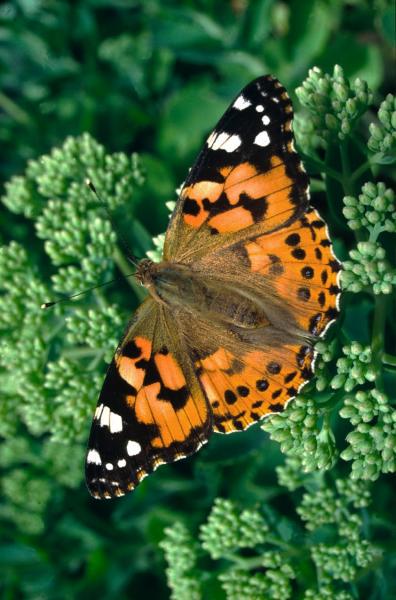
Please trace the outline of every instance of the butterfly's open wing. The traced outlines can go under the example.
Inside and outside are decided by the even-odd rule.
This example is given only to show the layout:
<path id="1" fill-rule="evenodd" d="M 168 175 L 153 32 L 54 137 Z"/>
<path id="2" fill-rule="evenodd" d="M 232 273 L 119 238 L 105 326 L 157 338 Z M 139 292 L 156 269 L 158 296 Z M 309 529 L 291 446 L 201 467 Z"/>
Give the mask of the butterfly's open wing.
<path id="1" fill-rule="evenodd" d="M 305 344 L 294 344 L 290 343 L 253 349 L 241 354 L 229 349 L 219 348 L 211 354 L 197 361 L 200 380 L 212 407 L 215 431 L 223 433 L 246 429 L 250 425 L 268 414 L 281 411 L 290 399 L 295 397 L 300 386 L 310 377 L 312 358 L 309 346 Z"/>
<path id="2" fill-rule="evenodd" d="M 214 417 L 214 429 L 223 433 L 245 428 L 253 422 L 272 412 L 282 410 L 285 405 L 312 376 L 314 355 L 312 343 L 316 337 L 321 336 L 338 314 L 338 302 L 340 290 L 338 286 L 339 264 L 332 253 L 324 223 L 312 209 L 287 228 L 243 242 L 202 258 L 198 266 L 204 272 L 210 271 L 225 286 L 230 285 L 232 278 L 228 265 L 233 264 L 232 273 L 238 272 L 238 287 L 256 295 L 258 304 L 263 306 L 269 320 L 269 325 L 256 330 L 243 330 L 231 327 L 230 333 L 234 338 L 228 345 L 225 337 L 212 332 L 213 345 L 210 354 L 201 356 L 196 365 L 200 380 L 211 405 Z M 249 345 L 248 350 L 239 346 L 235 339 Z M 218 348 L 214 342 L 219 339 Z"/>
<path id="3" fill-rule="evenodd" d="M 333 254 L 325 223 L 309 205 L 308 178 L 293 145 L 292 122 L 292 106 L 286 91 L 276 79 L 268 76 L 259 78 L 248 85 L 230 106 L 208 139 L 184 185 L 166 235 L 164 254 L 165 259 L 189 263 L 194 271 L 227 287 L 243 291 L 246 297 L 252 298 L 268 317 L 269 329 L 256 332 L 249 337 L 239 332 L 245 338 L 242 347 L 238 345 L 238 331 L 225 331 L 217 335 L 213 327 L 211 352 L 201 356 L 196 365 L 202 385 L 212 406 L 215 430 L 224 432 L 243 429 L 266 414 L 282 408 L 312 374 L 314 338 L 323 333 L 338 313 L 338 277 L 340 266 Z"/>
<path id="4" fill-rule="evenodd" d="M 257 79 L 244 88 L 225 113 L 206 142 L 183 187 L 166 235 L 164 250 L 164 259 L 185 262 L 195 262 L 200 255 L 260 233 L 267 233 L 287 226 L 304 213 L 308 206 L 308 178 L 294 149 L 291 125 L 293 112 L 291 102 L 283 86 L 270 75 Z"/>
<path id="5" fill-rule="evenodd" d="M 143 478 L 161 464 L 175 461 L 197 451 L 202 444 L 206 442 L 212 430 L 212 416 L 206 399 L 187 355 L 180 346 L 180 339 L 170 333 L 162 307 L 149 298 L 140 307 L 108 370 L 95 413 L 88 445 L 86 465 L 86 481 L 91 494 L 98 498 L 109 498 L 122 495 L 136 487 Z"/>

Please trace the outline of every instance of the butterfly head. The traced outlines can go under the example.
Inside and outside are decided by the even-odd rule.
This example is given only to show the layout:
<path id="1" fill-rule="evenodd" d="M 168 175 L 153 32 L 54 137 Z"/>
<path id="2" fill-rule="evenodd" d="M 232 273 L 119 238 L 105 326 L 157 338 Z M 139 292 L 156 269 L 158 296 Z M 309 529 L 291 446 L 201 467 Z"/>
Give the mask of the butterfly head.
<path id="1" fill-rule="evenodd" d="M 135 277 L 140 284 L 144 286 L 153 298 L 158 302 L 164 304 L 164 300 L 159 296 L 157 289 L 157 281 L 159 269 L 159 264 L 154 262 L 149 259 L 143 259 L 138 263 L 136 272 Z"/>
<path id="2" fill-rule="evenodd" d="M 136 269 L 135 277 L 140 284 L 148 288 L 154 284 L 154 277 L 156 270 L 156 265 L 151 259 L 145 258 L 140 261 L 137 266 L 137 271 Z"/>

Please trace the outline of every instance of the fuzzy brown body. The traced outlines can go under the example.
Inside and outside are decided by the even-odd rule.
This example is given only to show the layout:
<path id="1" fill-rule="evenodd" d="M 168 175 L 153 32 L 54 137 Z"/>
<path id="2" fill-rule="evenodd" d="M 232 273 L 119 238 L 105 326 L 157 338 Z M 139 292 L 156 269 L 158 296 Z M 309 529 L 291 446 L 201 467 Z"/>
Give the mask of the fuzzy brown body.
<path id="1" fill-rule="evenodd" d="M 141 282 L 156 301 L 165 305 L 170 310 L 178 311 L 182 310 L 194 316 L 199 315 L 205 319 L 220 324 L 248 329 L 256 329 L 268 325 L 269 321 L 260 305 L 260 300 L 243 288 L 229 288 L 221 281 L 214 277 L 204 276 L 189 265 L 169 262 L 155 263 L 145 259 L 140 263 L 135 277 Z"/>

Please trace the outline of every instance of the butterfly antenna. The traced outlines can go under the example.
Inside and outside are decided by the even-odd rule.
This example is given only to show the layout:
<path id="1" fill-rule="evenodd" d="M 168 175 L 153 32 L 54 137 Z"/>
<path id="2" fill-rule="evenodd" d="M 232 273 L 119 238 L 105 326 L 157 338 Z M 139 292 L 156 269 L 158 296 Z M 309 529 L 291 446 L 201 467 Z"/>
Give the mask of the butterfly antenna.
<path id="1" fill-rule="evenodd" d="M 135 256 L 130 249 L 128 244 L 124 237 L 120 232 L 114 221 L 109 209 L 105 201 L 101 197 L 98 193 L 92 181 L 88 178 L 86 178 L 85 182 L 87 186 L 95 196 L 105 209 L 108 217 L 113 227 L 114 231 L 116 231 L 119 238 L 125 250 L 126 255 L 129 261 L 137 268 L 139 261 Z"/>
<path id="2" fill-rule="evenodd" d="M 126 278 L 131 277 L 135 275 L 133 272 L 132 274 L 117 278 L 111 280 L 91 287 L 79 292 L 54 301 L 48 302 L 41 304 L 40 308 L 45 309 L 49 308 L 60 303 L 69 301 L 74 298 L 84 295 L 91 291 L 111 284 L 120 281 L 124 280 Z"/>

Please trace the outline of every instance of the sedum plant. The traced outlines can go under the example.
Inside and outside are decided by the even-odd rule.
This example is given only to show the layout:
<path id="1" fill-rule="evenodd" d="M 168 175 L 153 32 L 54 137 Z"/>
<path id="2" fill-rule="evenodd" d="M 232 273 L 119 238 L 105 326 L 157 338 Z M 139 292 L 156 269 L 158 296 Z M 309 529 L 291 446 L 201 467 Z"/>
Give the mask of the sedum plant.
<path id="1" fill-rule="evenodd" d="M 6 186 L 3 202 L 9 210 L 28 218 L 43 246 L 32 251 L 14 240 L 0 248 L 0 326 L 1 436 L 6 439 L 1 451 L 0 464 L 9 470 L 1 485 L 6 504 L 0 508 L 0 514 L 28 532 L 37 533 L 44 528 L 43 516 L 51 496 L 59 485 L 74 487 L 81 483 L 86 424 L 91 415 L 102 380 L 100 369 L 104 360 L 110 360 L 123 326 L 127 313 L 98 290 L 76 308 L 62 303 L 45 312 L 40 308 L 44 302 L 102 282 L 112 276 L 116 265 L 123 271 L 127 268 L 105 208 L 114 209 L 129 204 L 134 189 L 141 185 L 143 177 L 138 158 L 120 153 L 107 155 L 103 146 L 86 134 L 78 138 L 69 138 L 49 155 L 28 163 L 25 175 L 12 178 Z M 101 203 L 90 191 L 84 182 L 87 177 L 95 181 L 101 192 Z M 32 437 L 20 438 L 24 445 L 14 443 L 25 429 Z M 34 475 L 22 466 L 27 463 L 36 466 Z M 51 486 L 46 485 L 45 473 L 51 474 Z"/>
<path id="2" fill-rule="evenodd" d="M 172 590 L 172 598 L 176 600 L 189 598 L 190 590 L 194 590 L 194 598 L 209 598 L 208 589 L 222 589 L 226 598 L 237 600 L 242 597 L 251 600 L 263 598 L 278 600 L 297 598 L 351 599 L 355 597 L 355 583 L 366 570 L 374 569 L 381 560 L 381 550 L 368 537 L 364 529 L 363 513 L 369 505 L 371 497 L 367 483 L 350 481 L 343 479 L 329 480 L 322 474 L 316 473 L 306 477 L 292 488 L 301 492 L 292 495 L 296 512 L 286 527 L 278 511 L 270 511 L 267 505 L 245 508 L 229 500 L 217 498 L 207 520 L 200 527 L 197 541 L 181 522 L 165 530 L 165 536 L 161 544 L 168 562 L 167 577 Z M 281 497 L 283 486 L 290 488 L 290 480 L 300 476 L 301 465 L 298 460 L 288 459 L 285 466 L 278 469 L 279 484 L 278 493 Z M 209 555 L 212 562 L 211 583 L 205 566 Z"/>
<path id="3" fill-rule="evenodd" d="M 157 235 L 152 243 L 139 216 L 140 188 L 144 181 L 142 161 L 137 155 L 110 154 L 88 134 L 69 139 L 46 156 L 29 162 L 24 175 L 11 178 L 1 200 L 8 211 L 21 217 L 33 244 L 23 245 L 16 229 L 15 239 L 3 243 L 0 252 L 0 434 L 4 442 L 0 449 L 1 483 L 0 522 L 12 527 L 21 541 L 18 550 L 28 563 L 43 566 L 50 550 L 33 557 L 25 552 L 24 539 L 36 540 L 51 527 L 70 547 L 67 566 L 57 564 L 60 579 L 70 576 L 84 552 L 93 552 L 87 578 L 123 543 L 136 558 L 137 569 L 152 569 L 154 547 L 159 562 L 161 548 L 165 556 L 167 580 L 174 600 L 209 598 L 354 600 L 358 598 L 386 599 L 390 589 L 396 551 L 388 533 L 394 530 L 389 478 L 396 470 L 396 366 L 393 303 L 396 282 L 395 245 L 394 155 L 395 99 L 389 94 L 376 114 L 372 109 L 373 95 L 364 80 L 349 81 L 339 66 L 330 75 L 314 68 L 296 93 L 300 103 L 296 131 L 297 143 L 312 174 L 313 201 L 328 218 L 337 255 L 344 262 L 342 316 L 316 347 L 316 377 L 282 413 L 273 415 L 247 433 L 217 439 L 186 466 L 160 470 L 150 481 L 152 492 L 143 484 L 120 508 L 94 509 L 81 486 L 85 441 L 103 375 L 131 311 L 140 298 L 123 251 L 122 223 L 128 224 L 133 251 L 159 260 L 164 235 Z M 62 302 L 43 312 L 39 305 L 124 276 L 117 286 L 98 287 L 76 303 Z M 176 506 L 183 491 L 189 500 L 184 512 L 195 515 L 185 524 L 178 510 L 166 506 Z M 137 524 L 129 515 L 144 510 L 147 501 L 159 506 Z M 76 493 L 81 495 L 81 513 L 68 513 Z M 89 177 L 101 196 L 94 196 L 84 182 Z M 109 45 L 103 55 L 110 61 L 114 49 Z M 126 571 L 125 557 L 116 555 Z M 382 493 L 376 492 L 380 477 Z M 143 546 L 143 536 L 152 546 Z"/>

